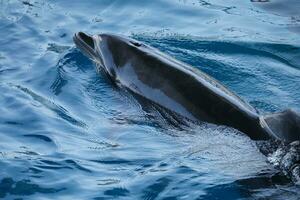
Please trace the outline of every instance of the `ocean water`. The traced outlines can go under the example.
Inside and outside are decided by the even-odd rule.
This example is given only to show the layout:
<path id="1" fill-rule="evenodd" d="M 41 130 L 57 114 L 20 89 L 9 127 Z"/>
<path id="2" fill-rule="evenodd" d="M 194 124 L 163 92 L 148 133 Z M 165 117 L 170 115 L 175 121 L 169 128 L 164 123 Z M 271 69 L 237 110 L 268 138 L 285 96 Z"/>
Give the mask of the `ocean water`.
<path id="1" fill-rule="evenodd" d="M 106 77 L 96 72 L 95 65 L 74 46 L 72 37 L 75 32 L 84 31 L 93 34 L 103 32 L 122 34 L 142 41 L 211 75 L 263 113 L 278 111 L 288 108 L 300 111 L 300 2 L 296 0 L 239 1 L 229 0 L 143 0 L 85 0 L 0 0 L 0 199 L 170 199 L 300 199 L 300 188 L 273 166 L 259 150 L 256 143 L 242 133 L 230 128 L 208 124 L 181 124 L 168 113 L 146 102 L 142 102 L 115 87 Z"/>

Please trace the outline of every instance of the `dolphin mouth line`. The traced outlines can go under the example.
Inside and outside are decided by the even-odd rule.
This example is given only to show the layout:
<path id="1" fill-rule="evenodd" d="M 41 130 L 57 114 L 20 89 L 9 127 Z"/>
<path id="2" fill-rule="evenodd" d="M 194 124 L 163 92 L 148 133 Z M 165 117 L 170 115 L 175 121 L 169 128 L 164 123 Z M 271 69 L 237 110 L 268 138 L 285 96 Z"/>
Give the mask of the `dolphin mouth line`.
<path id="1" fill-rule="evenodd" d="M 81 52 L 84 52 L 89 57 L 94 60 L 97 60 L 95 59 L 96 57 L 96 53 L 94 49 L 89 46 L 91 45 L 89 45 L 84 41 L 80 35 L 83 32 L 77 32 L 79 33 L 75 33 L 74 37 L 73 35 L 73 40 L 77 47 L 83 51 Z"/>

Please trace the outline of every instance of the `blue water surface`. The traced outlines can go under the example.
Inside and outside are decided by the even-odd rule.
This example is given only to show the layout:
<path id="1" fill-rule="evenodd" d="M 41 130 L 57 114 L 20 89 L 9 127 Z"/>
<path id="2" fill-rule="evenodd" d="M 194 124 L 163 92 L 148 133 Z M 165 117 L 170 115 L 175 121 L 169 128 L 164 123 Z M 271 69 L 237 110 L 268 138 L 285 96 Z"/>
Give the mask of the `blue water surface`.
<path id="1" fill-rule="evenodd" d="M 300 199 L 300 188 L 274 168 L 260 152 L 255 143 L 242 133 L 230 128 L 208 124 L 193 124 L 181 126 L 169 113 L 148 103 L 142 103 L 131 95 L 119 90 L 103 75 L 96 72 L 95 65 L 74 46 L 72 36 L 77 30 L 91 33 L 110 32 L 125 35 L 142 41 L 211 75 L 263 113 L 279 111 L 289 107 L 300 112 L 300 2 L 296 0 L 243 1 L 229 0 L 88 0 L 0 0 L 0 199 L 166 199 Z"/>

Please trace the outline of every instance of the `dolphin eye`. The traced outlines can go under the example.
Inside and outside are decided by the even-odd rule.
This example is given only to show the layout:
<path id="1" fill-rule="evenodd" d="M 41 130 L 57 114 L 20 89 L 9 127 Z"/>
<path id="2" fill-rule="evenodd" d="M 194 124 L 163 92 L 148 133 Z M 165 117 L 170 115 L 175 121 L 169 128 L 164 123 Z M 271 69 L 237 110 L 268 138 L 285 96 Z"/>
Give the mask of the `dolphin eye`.
<path id="1" fill-rule="evenodd" d="M 129 42 L 135 46 L 139 47 L 143 45 L 142 44 L 138 42 L 134 41 L 131 41 Z"/>

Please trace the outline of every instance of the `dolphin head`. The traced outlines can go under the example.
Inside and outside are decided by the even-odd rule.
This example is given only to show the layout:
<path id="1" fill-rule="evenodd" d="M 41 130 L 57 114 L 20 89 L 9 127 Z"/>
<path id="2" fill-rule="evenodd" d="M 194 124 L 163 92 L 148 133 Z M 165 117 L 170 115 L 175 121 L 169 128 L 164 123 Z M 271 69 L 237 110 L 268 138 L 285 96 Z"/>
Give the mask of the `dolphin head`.
<path id="1" fill-rule="evenodd" d="M 116 69 L 126 64 L 129 59 L 135 57 L 131 55 L 141 54 L 139 55 L 145 55 L 146 50 L 151 47 L 145 45 L 140 42 L 133 39 L 117 35 L 111 34 L 103 34 L 91 35 L 81 32 L 79 32 L 74 35 L 73 39 L 76 45 L 79 49 L 102 67 L 112 77 L 116 77 Z"/>
<path id="2" fill-rule="evenodd" d="M 85 54 L 93 60 L 95 61 L 99 61 L 101 65 L 103 65 L 103 61 L 101 56 L 99 54 L 97 46 L 96 46 L 100 38 L 98 39 L 94 36 L 88 34 L 82 33 L 84 32 L 79 32 L 74 35 L 73 39 L 77 47 Z"/>

